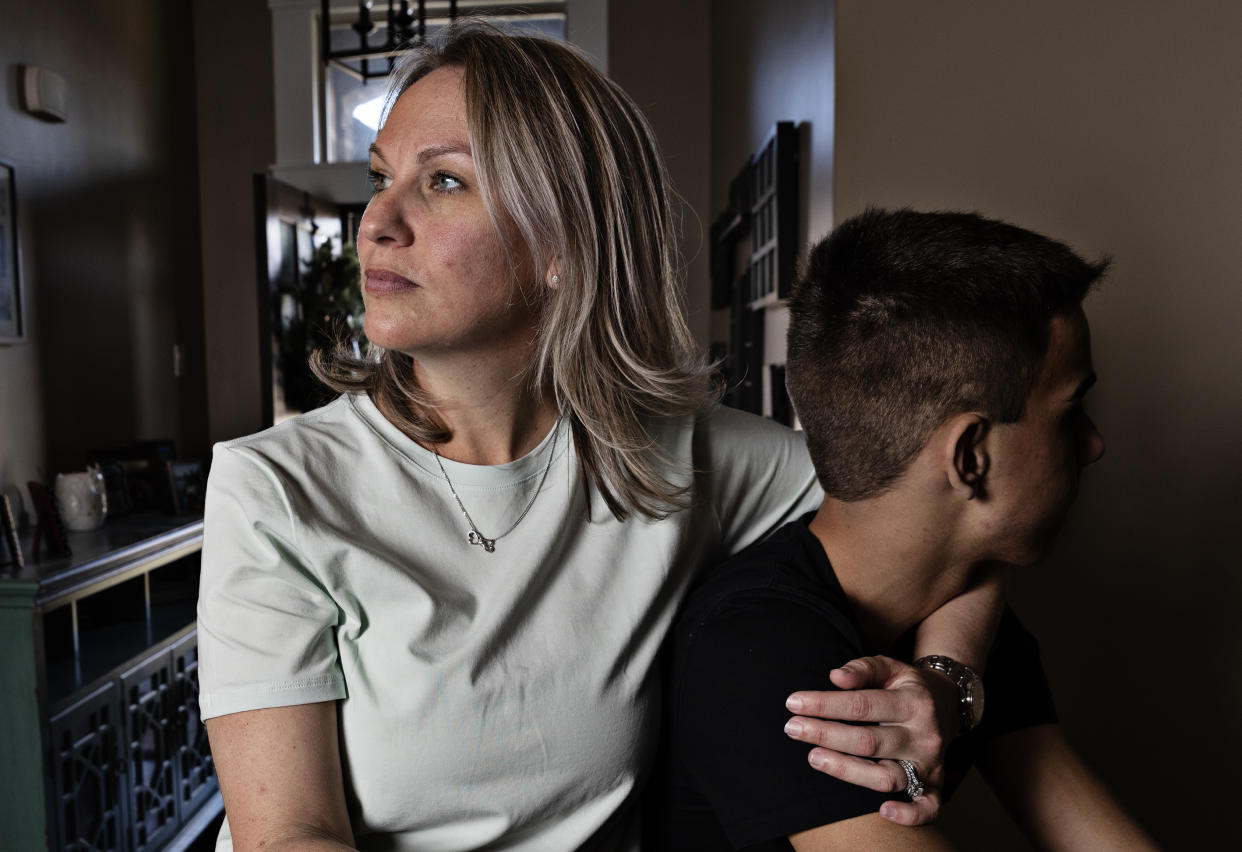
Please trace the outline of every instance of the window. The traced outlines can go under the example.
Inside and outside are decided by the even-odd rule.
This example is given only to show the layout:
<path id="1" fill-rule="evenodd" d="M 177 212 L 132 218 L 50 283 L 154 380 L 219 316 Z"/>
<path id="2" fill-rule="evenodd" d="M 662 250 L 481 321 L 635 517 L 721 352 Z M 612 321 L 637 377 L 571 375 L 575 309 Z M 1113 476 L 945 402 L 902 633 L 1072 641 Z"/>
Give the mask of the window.
<path id="1" fill-rule="evenodd" d="M 325 69 L 323 118 L 328 162 L 359 162 L 368 160 L 368 148 L 375 138 L 388 94 L 390 79 L 386 76 L 363 79 L 360 58 L 330 63 Z M 487 18 L 509 25 L 538 32 L 563 41 L 566 31 L 565 3 L 529 3 L 521 7 L 531 11 L 515 11 L 507 4 L 488 2 L 460 3 L 463 12 L 485 14 L 489 5 L 505 12 Z M 357 11 L 347 13 L 333 12 L 329 34 L 332 52 L 356 50 L 360 47 L 360 38 L 351 26 L 357 19 Z M 386 4 L 375 4 L 386 8 L 372 10 L 375 29 L 367 38 L 372 47 L 384 44 L 387 39 Z M 431 38 L 447 22 L 447 17 L 431 17 L 432 4 L 428 2 L 427 37 Z M 367 60 L 367 68 L 373 73 L 386 67 L 388 61 L 382 57 Z"/>

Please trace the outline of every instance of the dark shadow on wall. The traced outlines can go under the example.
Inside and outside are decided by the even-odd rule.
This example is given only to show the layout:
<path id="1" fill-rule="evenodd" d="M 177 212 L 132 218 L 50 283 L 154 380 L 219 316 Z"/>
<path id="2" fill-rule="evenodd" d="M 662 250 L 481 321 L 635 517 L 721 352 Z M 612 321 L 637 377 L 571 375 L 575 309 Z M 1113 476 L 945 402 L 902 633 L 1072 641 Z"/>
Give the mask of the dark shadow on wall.
<path id="1" fill-rule="evenodd" d="M 205 453 L 205 375 L 202 362 L 201 269 L 198 246 L 198 216 L 195 192 L 181 199 L 160 176 L 147 175 L 101 183 L 29 199 L 26 226 L 34 231 L 28 242 L 38 274 L 41 365 L 49 478 L 59 471 L 82 469 L 91 447 L 123 445 L 141 439 L 172 438 L 183 457 Z M 174 375 L 174 345 L 181 346 L 180 377 Z"/>
<path id="2" fill-rule="evenodd" d="M 23 195 L 30 285 L 38 288 L 39 355 L 43 396 L 47 475 L 81 468 L 91 447 L 123 445 L 139 439 L 172 438 L 182 457 L 204 457 L 208 450 L 194 46 L 191 5 L 156 3 L 134 24 L 145 31 L 134 64 L 143 70 L 136 92 L 117 91 L 117 102 L 127 109 L 130 128 L 114 138 L 99 129 L 99 104 L 79 104 L 64 126 L 65 155 L 77 159 L 63 167 L 77 182 L 46 173 L 37 185 L 27 183 Z M 131 98 L 139 98 L 145 109 L 133 115 Z M 10 86 L 16 88 L 16 71 L 10 72 Z"/>

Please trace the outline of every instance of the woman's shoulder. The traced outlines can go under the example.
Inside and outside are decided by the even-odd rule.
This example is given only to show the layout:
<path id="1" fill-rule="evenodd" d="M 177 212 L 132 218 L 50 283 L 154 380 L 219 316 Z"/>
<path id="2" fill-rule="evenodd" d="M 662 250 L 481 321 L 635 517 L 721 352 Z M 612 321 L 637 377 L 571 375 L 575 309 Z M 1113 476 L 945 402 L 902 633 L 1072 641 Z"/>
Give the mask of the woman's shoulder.
<path id="1" fill-rule="evenodd" d="M 348 395 L 344 394 L 320 408 L 295 415 L 261 431 L 217 443 L 214 448 L 218 455 L 222 451 L 237 451 L 244 455 L 277 456 L 296 448 L 301 452 L 309 445 L 340 441 L 342 434 L 364 426 L 363 421 L 356 410 L 357 402 Z"/>
<path id="2" fill-rule="evenodd" d="M 259 432 L 214 444 L 208 491 L 217 489 L 230 482 L 248 482 L 257 487 L 264 480 L 281 492 L 292 483 L 320 483 L 341 478 L 356 461 L 371 438 L 371 431 L 357 408 L 357 401 L 344 395 L 317 409 L 297 415 Z"/>
<path id="3" fill-rule="evenodd" d="M 790 428 L 769 418 L 725 406 L 719 405 L 697 419 L 697 431 L 709 438 L 713 447 L 721 449 L 728 455 L 744 454 L 752 451 L 767 455 L 776 452 L 790 453 L 800 456 L 806 456 L 805 433 Z"/>

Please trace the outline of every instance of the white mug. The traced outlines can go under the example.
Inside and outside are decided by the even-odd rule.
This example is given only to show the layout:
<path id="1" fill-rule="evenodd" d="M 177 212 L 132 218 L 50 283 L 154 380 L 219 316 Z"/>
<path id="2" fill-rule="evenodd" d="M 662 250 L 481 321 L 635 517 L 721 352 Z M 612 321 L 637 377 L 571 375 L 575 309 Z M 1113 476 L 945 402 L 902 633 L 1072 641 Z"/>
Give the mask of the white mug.
<path id="1" fill-rule="evenodd" d="M 67 530 L 82 531 L 97 529 L 103 522 L 107 513 L 107 505 L 105 485 L 102 473 L 96 467 L 85 472 L 63 473 L 57 475 L 54 488 L 62 520 Z"/>

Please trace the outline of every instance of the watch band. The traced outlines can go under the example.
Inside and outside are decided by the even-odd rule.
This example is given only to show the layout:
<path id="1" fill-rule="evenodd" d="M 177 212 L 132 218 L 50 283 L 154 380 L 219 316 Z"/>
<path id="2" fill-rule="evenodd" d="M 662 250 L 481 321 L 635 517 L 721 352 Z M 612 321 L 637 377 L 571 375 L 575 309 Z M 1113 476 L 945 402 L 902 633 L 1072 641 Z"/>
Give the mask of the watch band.
<path id="1" fill-rule="evenodd" d="M 959 690 L 959 711 L 962 723 L 961 733 L 964 733 L 979 724 L 982 718 L 984 706 L 984 694 L 982 678 L 971 668 L 949 657 L 941 655 L 927 655 L 915 661 L 914 666 L 941 672 L 956 684 Z"/>

